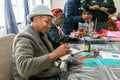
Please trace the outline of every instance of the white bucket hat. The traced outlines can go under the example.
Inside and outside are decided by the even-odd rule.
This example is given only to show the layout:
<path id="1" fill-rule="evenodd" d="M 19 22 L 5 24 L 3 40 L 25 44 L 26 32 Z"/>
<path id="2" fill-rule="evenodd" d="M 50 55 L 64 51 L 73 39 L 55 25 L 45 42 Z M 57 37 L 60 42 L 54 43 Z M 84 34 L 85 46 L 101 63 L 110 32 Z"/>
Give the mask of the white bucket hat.
<path id="1" fill-rule="evenodd" d="M 30 12 L 28 16 L 27 15 L 28 20 L 32 21 L 31 20 L 31 18 L 38 15 L 47 15 L 53 17 L 53 16 L 50 9 L 46 6 L 44 5 L 37 5 L 33 7 Z"/>

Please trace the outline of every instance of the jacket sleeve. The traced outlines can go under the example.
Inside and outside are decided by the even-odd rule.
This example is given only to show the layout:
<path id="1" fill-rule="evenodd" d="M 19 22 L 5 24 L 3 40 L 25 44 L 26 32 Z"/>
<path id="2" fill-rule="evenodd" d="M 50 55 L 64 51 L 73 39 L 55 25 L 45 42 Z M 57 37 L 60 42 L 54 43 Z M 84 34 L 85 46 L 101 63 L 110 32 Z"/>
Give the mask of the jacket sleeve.
<path id="1" fill-rule="evenodd" d="M 116 12 L 116 8 L 113 0 L 110 0 L 109 2 L 110 6 L 108 7 L 108 11 L 111 15 L 112 14 Z"/>
<path id="2" fill-rule="evenodd" d="M 76 12 L 80 10 L 78 10 L 76 11 L 74 6 L 78 6 L 74 4 L 75 3 L 68 1 L 70 2 L 68 2 L 65 4 L 64 13 L 66 21 L 70 23 L 72 22 L 76 23 L 81 22 L 83 22 L 83 20 L 81 16 L 81 14 L 77 15 L 74 14 L 78 13 Z"/>
<path id="3" fill-rule="evenodd" d="M 87 11 L 89 11 L 89 7 L 94 5 L 98 3 L 94 3 L 94 4 L 89 2 L 92 0 L 82 0 L 84 1 L 80 4 L 82 4 L 81 7 L 85 9 Z"/>
<path id="4" fill-rule="evenodd" d="M 49 54 L 42 55 L 44 53 L 41 51 L 41 53 L 40 52 L 38 53 L 42 56 L 36 57 L 34 57 L 35 53 L 33 45 L 37 45 L 36 46 L 38 45 L 36 44 L 33 42 L 32 43 L 32 38 L 28 39 L 28 37 L 26 40 L 25 36 L 21 36 L 21 37 L 19 36 L 14 42 L 14 48 L 13 48 L 15 55 L 14 55 L 16 63 L 17 70 L 20 75 L 25 78 L 33 75 L 36 75 L 43 72 L 48 69 L 51 68 L 52 63 L 48 55 Z"/>
<path id="5" fill-rule="evenodd" d="M 49 28 L 47 33 L 49 37 L 52 41 L 56 43 L 63 42 L 68 42 L 69 40 L 69 36 L 67 35 L 62 35 L 58 33 L 58 30 L 56 26 L 52 24 L 50 28 Z"/>
<path id="6" fill-rule="evenodd" d="M 108 12 L 111 14 L 115 13 L 116 12 L 116 8 L 114 4 L 114 1 L 112 0 L 108 0 L 107 3 L 102 3 L 104 2 L 98 3 L 100 2 L 94 3 L 89 2 L 92 0 L 84 0 L 82 3 L 82 7 L 86 10 L 88 11 L 90 6 L 97 5 L 101 6 L 99 7 L 104 7 L 108 8 Z"/>

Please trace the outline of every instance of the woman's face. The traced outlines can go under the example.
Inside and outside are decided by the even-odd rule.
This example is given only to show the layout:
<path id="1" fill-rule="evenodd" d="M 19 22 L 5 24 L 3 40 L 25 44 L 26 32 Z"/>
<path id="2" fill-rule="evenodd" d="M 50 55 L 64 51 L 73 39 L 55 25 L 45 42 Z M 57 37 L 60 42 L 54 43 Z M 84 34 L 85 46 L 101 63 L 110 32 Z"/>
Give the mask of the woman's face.
<path id="1" fill-rule="evenodd" d="M 37 28 L 39 33 L 43 33 L 43 34 L 47 32 L 47 31 L 50 26 L 50 25 L 52 18 L 51 16 L 39 16 L 38 23 L 37 22 L 38 27 L 39 28 Z"/>

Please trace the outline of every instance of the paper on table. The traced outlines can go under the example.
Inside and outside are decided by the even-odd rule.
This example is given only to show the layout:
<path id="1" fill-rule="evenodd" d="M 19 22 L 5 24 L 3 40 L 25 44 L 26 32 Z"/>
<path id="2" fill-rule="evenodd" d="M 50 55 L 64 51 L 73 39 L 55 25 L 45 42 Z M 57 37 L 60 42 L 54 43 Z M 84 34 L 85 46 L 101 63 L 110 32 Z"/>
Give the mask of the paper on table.
<path id="1" fill-rule="evenodd" d="M 74 48 L 70 48 L 71 52 L 73 55 L 78 53 L 82 51 L 83 50 L 79 50 Z M 61 60 L 65 60 L 69 58 L 68 57 L 71 55 L 69 54 L 67 55 L 66 55 L 60 58 Z"/>
<path id="2" fill-rule="evenodd" d="M 70 48 L 72 54 L 75 54 L 81 52 L 83 50 L 74 49 L 76 48 Z"/>
<path id="3" fill-rule="evenodd" d="M 59 58 L 63 61 L 69 58 L 70 54 L 66 55 L 62 57 Z"/>
<path id="4" fill-rule="evenodd" d="M 108 37 L 116 38 L 120 38 L 120 31 L 108 31 L 107 34 Z"/>
<path id="5" fill-rule="evenodd" d="M 120 59 L 120 54 L 115 53 L 117 54 L 110 52 L 104 51 L 100 51 L 100 55 L 101 55 L 103 59 Z"/>

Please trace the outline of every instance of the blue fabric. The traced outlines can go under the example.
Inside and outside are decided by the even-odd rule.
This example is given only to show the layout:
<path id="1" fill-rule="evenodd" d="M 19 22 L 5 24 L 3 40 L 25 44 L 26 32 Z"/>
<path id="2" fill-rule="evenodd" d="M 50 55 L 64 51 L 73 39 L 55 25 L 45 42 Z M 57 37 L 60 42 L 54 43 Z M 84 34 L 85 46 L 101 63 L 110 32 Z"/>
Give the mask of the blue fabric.
<path id="1" fill-rule="evenodd" d="M 30 24 L 30 22 L 27 18 L 27 16 L 29 13 L 28 0 L 24 0 L 24 13 L 25 11 L 24 15 L 25 21 L 25 25 Z"/>
<path id="2" fill-rule="evenodd" d="M 73 31 L 73 30 L 77 30 L 78 28 L 78 22 L 83 22 L 83 20 L 81 16 L 80 17 L 81 13 L 81 9 L 80 11 L 81 5 L 80 0 L 67 0 L 64 7 L 64 19 L 62 25 L 63 33 L 64 31 L 65 35 L 71 34 L 69 33 Z"/>
<path id="3" fill-rule="evenodd" d="M 41 0 L 42 4 L 44 4 L 44 0 Z"/>
<path id="4" fill-rule="evenodd" d="M 86 64 L 90 67 L 98 66 L 102 65 L 107 66 L 116 66 L 120 65 L 120 60 L 116 60 L 108 59 L 103 59 L 103 58 L 99 56 L 95 58 L 86 58 L 85 60 Z M 86 55 L 91 53 L 85 52 L 83 52 L 82 55 Z M 115 54 L 114 52 L 113 54 Z"/>
<path id="5" fill-rule="evenodd" d="M 120 66 L 120 60 L 116 60 L 108 59 L 104 59 L 100 56 L 98 56 L 94 58 L 88 58 L 84 59 L 86 64 L 88 64 L 86 65 L 90 67 L 101 66 Z M 82 52 L 82 53 L 75 55 L 74 58 L 77 58 L 81 56 L 82 55 L 87 55 L 92 53 L 88 52 Z M 113 54 L 116 54 L 114 51 Z"/>
<path id="6" fill-rule="evenodd" d="M 120 60 L 115 60 L 103 59 L 95 58 L 91 59 L 87 58 L 86 60 L 85 58 L 86 63 L 89 67 L 100 66 L 100 65 L 111 66 L 118 66 L 119 65 L 120 67 Z"/>
<path id="7" fill-rule="evenodd" d="M 7 34 L 13 33 L 16 34 L 18 33 L 18 30 L 16 21 L 13 10 L 11 2 L 11 0 L 5 0 L 5 23 L 7 31 Z"/>

